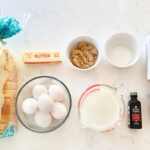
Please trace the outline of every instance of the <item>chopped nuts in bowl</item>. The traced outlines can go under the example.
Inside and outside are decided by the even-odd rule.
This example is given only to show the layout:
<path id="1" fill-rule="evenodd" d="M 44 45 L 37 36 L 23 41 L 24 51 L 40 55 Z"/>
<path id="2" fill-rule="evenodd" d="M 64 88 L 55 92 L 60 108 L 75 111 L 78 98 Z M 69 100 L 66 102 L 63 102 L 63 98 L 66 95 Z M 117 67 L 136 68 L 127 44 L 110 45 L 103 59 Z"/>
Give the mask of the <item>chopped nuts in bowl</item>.
<path id="1" fill-rule="evenodd" d="M 69 45 L 67 49 L 67 55 L 70 65 L 79 70 L 90 70 L 96 67 L 100 60 L 100 51 L 98 46 L 95 40 L 89 37 L 85 36 L 81 37 L 79 37 L 73 40 Z"/>

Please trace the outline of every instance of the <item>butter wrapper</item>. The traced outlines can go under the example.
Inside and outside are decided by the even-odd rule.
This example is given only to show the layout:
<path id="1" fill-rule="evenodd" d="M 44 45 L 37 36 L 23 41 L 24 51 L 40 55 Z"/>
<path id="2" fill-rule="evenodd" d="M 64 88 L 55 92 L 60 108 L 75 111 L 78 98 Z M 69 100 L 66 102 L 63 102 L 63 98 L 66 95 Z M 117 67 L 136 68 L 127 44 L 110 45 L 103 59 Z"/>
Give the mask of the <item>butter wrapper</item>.
<path id="1" fill-rule="evenodd" d="M 62 60 L 62 55 L 60 51 L 25 51 L 23 54 L 23 62 L 26 64 L 47 64 L 56 63 L 60 63 Z"/>

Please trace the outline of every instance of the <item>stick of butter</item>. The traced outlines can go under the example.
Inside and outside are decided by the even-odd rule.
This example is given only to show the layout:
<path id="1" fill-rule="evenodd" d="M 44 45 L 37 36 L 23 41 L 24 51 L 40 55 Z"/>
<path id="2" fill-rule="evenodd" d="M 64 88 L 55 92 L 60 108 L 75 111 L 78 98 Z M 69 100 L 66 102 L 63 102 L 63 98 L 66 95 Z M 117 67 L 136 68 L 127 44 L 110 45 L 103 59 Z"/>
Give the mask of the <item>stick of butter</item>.
<path id="1" fill-rule="evenodd" d="M 56 63 L 60 63 L 62 60 L 62 55 L 60 51 L 25 51 L 23 54 L 23 62 L 26 64 L 43 64 Z"/>

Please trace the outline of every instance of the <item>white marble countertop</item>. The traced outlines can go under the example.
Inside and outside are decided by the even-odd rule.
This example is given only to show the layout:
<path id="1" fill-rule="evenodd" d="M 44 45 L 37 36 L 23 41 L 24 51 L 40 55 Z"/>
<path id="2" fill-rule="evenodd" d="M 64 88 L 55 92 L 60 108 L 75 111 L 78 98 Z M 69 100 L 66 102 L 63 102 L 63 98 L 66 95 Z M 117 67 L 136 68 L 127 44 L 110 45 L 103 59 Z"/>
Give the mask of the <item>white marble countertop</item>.
<path id="1" fill-rule="evenodd" d="M 137 37 L 141 51 L 141 56 L 138 62 L 133 67 L 121 70 L 113 67 L 106 61 L 104 57 L 98 67 L 94 70 L 87 72 L 80 72 L 75 70 L 70 67 L 65 58 L 61 65 L 54 65 L 22 66 L 22 84 L 33 77 L 41 75 L 49 75 L 60 79 L 67 85 L 71 92 L 73 104 L 71 113 L 68 119 L 62 127 L 51 133 L 45 134 L 38 134 L 27 130 L 18 122 L 17 134 L 14 137 L 0 140 L 0 150 L 39 150 L 43 149 L 64 150 L 96 150 L 100 149 L 107 150 L 126 150 L 126 149 L 130 150 L 134 149 L 139 150 L 149 150 L 150 144 L 150 93 L 150 84 L 146 78 L 146 55 L 144 42 L 145 38 L 150 32 L 150 0 L 68 0 L 12 0 L 0 0 L 0 3 L 4 5 L 4 14 L 9 15 L 13 15 L 19 18 L 25 13 L 31 13 L 32 15 L 31 19 L 25 27 L 22 33 L 13 38 L 8 40 L 8 44 L 15 52 L 20 59 L 23 50 L 33 50 L 38 49 L 42 50 L 46 49 L 61 50 L 65 53 L 66 48 L 69 43 L 74 37 L 82 35 L 88 35 L 94 37 L 101 45 L 103 47 L 107 38 L 112 34 L 118 32 L 125 32 L 130 33 Z M 142 104 L 143 118 L 143 130 L 130 130 L 127 126 L 127 115 L 118 129 L 108 133 L 103 133 L 81 129 L 77 113 L 77 101 L 83 90 L 95 83 L 105 83 L 112 84 L 119 81 L 125 83 L 129 91 L 137 91 Z M 128 96 L 124 101 L 128 102 Z"/>

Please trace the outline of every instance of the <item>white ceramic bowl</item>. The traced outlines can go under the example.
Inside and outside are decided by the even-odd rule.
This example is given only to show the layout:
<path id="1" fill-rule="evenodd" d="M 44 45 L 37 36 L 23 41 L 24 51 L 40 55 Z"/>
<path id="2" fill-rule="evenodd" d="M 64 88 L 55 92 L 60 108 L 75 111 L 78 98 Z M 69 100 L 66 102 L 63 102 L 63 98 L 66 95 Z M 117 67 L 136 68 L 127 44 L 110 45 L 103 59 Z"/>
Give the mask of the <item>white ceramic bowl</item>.
<path id="1" fill-rule="evenodd" d="M 91 70 L 96 67 L 99 63 L 101 59 L 101 54 L 100 47 L 96 41 L 92 38 L 87 36 L 82 36 L 78 37 L 72 40 L 68 46 L 67 49 L 66 53 L 68 62 L 72 67 L 78 70 L 82 71 L 86 71 Z M 84 69 L 78 67 L 74 65 L 70 59 L 70 53 L 73 47 L 75 47 L 78 42 L 80 42 L 81 41 L 85 41 L 91 44 L 92 44 L 96 47 L 98 51 L 98 55 L 96 63 L 92 66 L 88 68 Z"/>
<path id="2" fill-rule="evenodd" d="M 112 35 L 107 41 L 105 45 L 104 51 L 105 55 L 109 63 L 116 67 L 123 68 L 129 67 L 135 64 L 139 58 L 140 56 L 140 52 L 136 39 L 132 35 L 125 33 L 118 33 L 113 35 Z"/>

